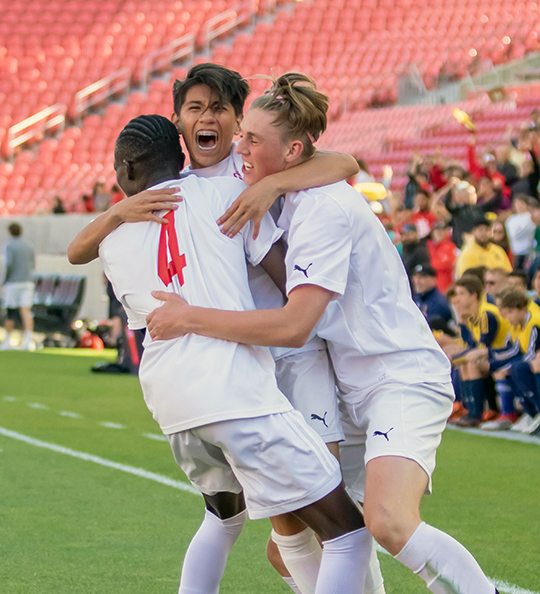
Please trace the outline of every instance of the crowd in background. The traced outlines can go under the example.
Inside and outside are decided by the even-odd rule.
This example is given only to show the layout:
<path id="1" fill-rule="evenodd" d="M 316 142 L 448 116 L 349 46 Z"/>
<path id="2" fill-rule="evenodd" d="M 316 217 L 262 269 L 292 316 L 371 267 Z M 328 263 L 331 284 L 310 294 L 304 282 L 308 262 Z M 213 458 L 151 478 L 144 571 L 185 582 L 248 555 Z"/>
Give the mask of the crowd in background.
<path id="1" fill-rule="evenodd" d="M 466 150 L 467 167 L 444 156 L 440 150 L 424 155 L 415 153 L 409 163 L 407 184 L 402 193 L 388 191 L 385 198 L 366 196 L 400 253 L 411 283 L 414 299 L 428 321 L 440 344 L 453 363 L 453 378 L 457 399 L 450 422 L 465 427 L 480 427 L 486 430 L 515 430 L 540 435 L 540 205 L 539 195 L 540 112 L 534 109 L 529 122 L 524 122 L 516 133 L 509 128 L 506 140 L 498 146 L 477 150 L 475 132 L 471 132 Z M 375 181 L 364 161 L 359 160 L 360 173 L 352 183 L 360 190 Z M 386 188 L 391 188 L 392 170 L 386 165 L 381 182 Z"/>

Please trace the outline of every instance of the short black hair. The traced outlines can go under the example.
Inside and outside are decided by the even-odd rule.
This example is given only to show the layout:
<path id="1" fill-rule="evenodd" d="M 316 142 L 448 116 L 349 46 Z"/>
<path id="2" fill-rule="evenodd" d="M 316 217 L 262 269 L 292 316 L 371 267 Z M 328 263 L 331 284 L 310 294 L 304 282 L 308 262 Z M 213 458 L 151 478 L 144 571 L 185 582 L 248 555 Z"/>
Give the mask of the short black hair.
<path id="1" fill-rule="evenodd" d="M 184 163 L 184 155 L 181 148 L 178 131 L 172 122 L 166 117 L 155 115 L 143 115 L 133 119 L 127 124 L 118 137 L 115 148 L 118 157 L 134 163 L 142 164 L 147 171 L 161 167 L 165 164 L 174 165 L 180 172 Z"/>
<path id="2" fill-rule="evenodd" d="M 526 287 L 528 286 L 528 276 L 526 272 L 523 270 L 518 269 L 514 270 L 508 274 L 508 278 L 519 278 Z"/>
<path id="3" fill-rule="evenodd" d="M 192 67 L 183 81 L 176 80 L 173 85 L 173 101 L 175 114 L 179 115 L 187 93 L 193 87 L 199 85 L 206 85 L 217 94 L 219 100 L 222 105 L 229 104 L 233 107 L 236 117 L 243 113 L 244 105 L 250 91 L 249 85 L 245 79 L 237 72 L 216 64 L 210 63 L 202 63 Z"/>
<path id="4" fill-rule="evenodd" d="M 501 301 L 500 308 L 507 308 L 518 309 L 522 310 L 527 308 L 529 301 L 526 295 L 520 292 L 513 289 L 508 289 L 500 297 Z"/>
<path id="5" fill-rule="evenodd" d="M 20 224 L 16 222 L 12 223 L 8 226 L 8 230 L 11 236 L 14 237 L 19 237 L 22 233 L 22 228 Z"/>
<path id="6" fill-rule="evenodd" d="M 472 294 L 476 294 L 477 298 L 481 299 L 484 289 L 482 283 L 478 277 L 470 274 L 464 274 L 461 278 L 456 281 L 454 286 L 464 288 L 468 293 Z"/>

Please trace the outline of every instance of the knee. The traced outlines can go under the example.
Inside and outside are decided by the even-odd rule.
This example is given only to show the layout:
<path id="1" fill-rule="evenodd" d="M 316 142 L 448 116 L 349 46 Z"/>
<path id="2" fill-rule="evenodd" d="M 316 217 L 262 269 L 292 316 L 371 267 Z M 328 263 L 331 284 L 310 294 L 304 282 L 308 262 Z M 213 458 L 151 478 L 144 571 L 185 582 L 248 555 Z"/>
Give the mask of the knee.
<path id="1" fill-rule="evenodd" d="M 403 512 L 393 512 L 380 504 L 376 509 L 365 515 L 365 520 L 367 529 L 378 543 L 391 554 L 395 556 L 401 551 L 412 535 L 417 527 L 420 523 L 421 519 L 413 514 L 407 514 Z"/>

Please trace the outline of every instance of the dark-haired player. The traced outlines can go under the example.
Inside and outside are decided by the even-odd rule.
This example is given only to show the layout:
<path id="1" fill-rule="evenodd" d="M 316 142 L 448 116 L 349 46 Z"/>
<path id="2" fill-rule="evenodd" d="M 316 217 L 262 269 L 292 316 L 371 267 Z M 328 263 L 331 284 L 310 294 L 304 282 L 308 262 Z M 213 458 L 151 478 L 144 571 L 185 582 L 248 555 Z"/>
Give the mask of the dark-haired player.
<path id="1" fill-rule="evenodd" d="M 177 462 L 205 498 L 208 514 L 185 556 L 179 594 L 216 594 L 228 553 L 245 521 L 244 500 L 250 517 L 257 519 L 291 511 L 315 530 L 325 543 L 316 594 L 362 593 L 366 565 L 358 560 L 371 555 L 371 538 L 355 505 L 344 492 L 338 462 L 276 387 L 273 360 L 268 349 L 188 335 L 173 341 L 146 341 L 139 376 L 148 407 L 168 438 Z M 117 296 L 127 310 L 131 328 L 143 328 L 146 316 L 157 305 L 150 290 L 167 288 L 194 305 L 236 309 L 240 311 L 254 307 L 247 281 L 245 258 L 272 271 L 273 243 L 282 235 L 268 215 L 263 221 L 258 239 L 254 240 L 252 228 L 232 239 L 221 233 L 214 220 L 241 193 L 243 184 L 232 178 L 200 179 L 192 175 L 181 181 L 177 178 L 183 159 L 176 130 L 170 121 L 159 116 L 140 116 L 128 124 L 117 140 L 114 163 L 118 182 L 128 197 L 147 188 L 179 187 L 184 198 L 176 212 L 168 214 L 166 227 L 149 222 L 122 225 L 101 243 L 98 253 Z"/>

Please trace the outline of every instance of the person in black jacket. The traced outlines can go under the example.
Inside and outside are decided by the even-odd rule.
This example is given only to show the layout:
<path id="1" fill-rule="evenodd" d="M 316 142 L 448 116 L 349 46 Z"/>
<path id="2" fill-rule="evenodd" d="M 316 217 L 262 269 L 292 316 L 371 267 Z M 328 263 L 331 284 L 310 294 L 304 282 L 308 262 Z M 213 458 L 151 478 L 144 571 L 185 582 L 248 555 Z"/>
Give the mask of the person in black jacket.
<path id="1" fill-rule="evenodd" d="M 425 241 L 419 239 L 416 225 L 412 224 L 405 224 L 401 230 L 402 250 L 401 256 L 414 293 L 414 288 L 412 284 L 412 277 L 417 266 L 431 266 L 431 261 L 428 249 Z"/>

